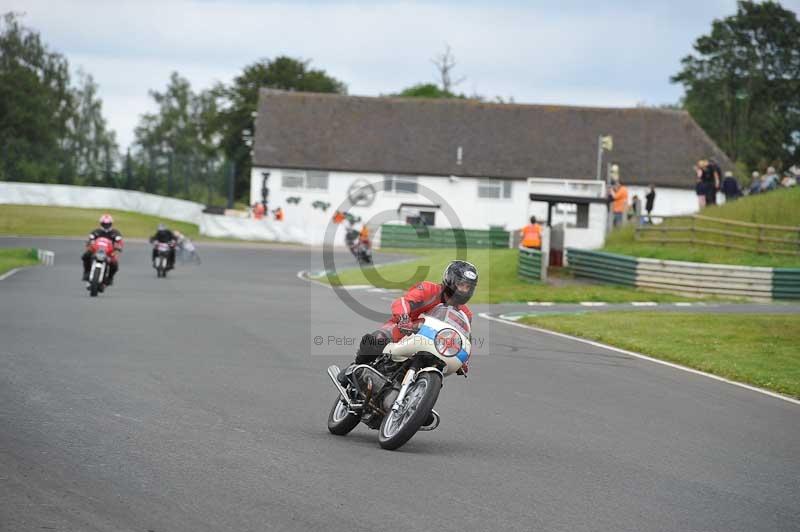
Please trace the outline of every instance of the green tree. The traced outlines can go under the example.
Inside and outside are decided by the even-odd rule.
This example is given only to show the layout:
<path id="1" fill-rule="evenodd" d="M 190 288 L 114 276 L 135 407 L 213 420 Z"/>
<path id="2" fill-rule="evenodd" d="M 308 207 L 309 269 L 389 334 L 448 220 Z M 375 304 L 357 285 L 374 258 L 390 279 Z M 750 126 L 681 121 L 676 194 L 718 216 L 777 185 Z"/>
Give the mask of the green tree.
<path id="1" fill-rule="evenodd" d="M 114 132 L 109 130 L 102 112 L 102 102 L 97 95 L 98 87 L 91 75 L 78 70 L 78 87 L 73 90 L 74 112 L 69 122 L 69 134 L 66 148 L 72 158 L 70 165 L 83 184 L 94 184 L 104 179 L 108 185 L 108 175 L 116 164 L 118 157 L 118 147 Z"/>
<path id="2" fill-rule="evenodd" d="M 151 90 L 150 95 L 158 107 L 158 112 L 143 115 L 135 131 L 135 144 L 141 148 L 141 153 L 152 157 L 151 163 L 157 168 L 157 173 L 166 187 L 160 189 L 168 195 L 176 195 L 182 183 L 183 195 L 188 197 L 190 182 L 198 160 L 205 159 L 198 140 L 200 136 L 200 126 L 198 122 L 196 96 L 192 91 L 189 81 L 176 72 L 172 72 L 167 88 L 162 92 Z"/>
<path id="3" fill-rule="evenodd" d="M 24 181 L 54 182 L 60 179 L 69 179 L 70 171 L 65 152 L 69 134 L 68 122 L 73 112 L 74 103 L 69 86 L 69 72 L 67 60 L 59 54 L 49 50 L 37 33 L 21 25 L 14 13 L 6 13 L 0 20 L 0 179 Z M 63 175 L 66 167 L 67 176 Z"/>
<path id="4" fill-rule="evenodd" d="M 242 73 L 234 79 L 230 86 L 218 85 L 214 92 L 225 101 L 226 106 L 219 114 L 218 130 L 221 135 L 221 146 L 226 156 L 235 166 L 235 197 L 242 198 L 249 192 L 252 161 L 246 133 L 254 134 L 254 113 L 257 109 L 259 89 L 263 87 L 289 91 L 345 94 L 347 89 L 344 83 L 328 75 L 325 71 L 310 68 L 310 62 L 283 56 L 271 60 L 263 59 L 245 67 Z"/>
<path id="5" fill-rule="evenodd" d="M 740 1 L 736 14 L 713 22 L 710 34 L 699 37 L 694 45 L 695 53 L 682 59 L 683 68 L 671 81 L 683 84 L 685 91 L 684 106 L 697 121 L 732 159 L 743 162 L 752 167 L 775 163 L 780 166 L 786 166 L 800 157 L 800 42 L 800 23 L 794 13 L 771 1 L 762 3 Z"/>
<path id="6" fill-rule="evenodd" d="M 413 98 L 453 98 L 466 99 L 465 94 L 455 94 L 445 90 L 432 83 L 420 83 L 407 88 L 394 96 Z"/>

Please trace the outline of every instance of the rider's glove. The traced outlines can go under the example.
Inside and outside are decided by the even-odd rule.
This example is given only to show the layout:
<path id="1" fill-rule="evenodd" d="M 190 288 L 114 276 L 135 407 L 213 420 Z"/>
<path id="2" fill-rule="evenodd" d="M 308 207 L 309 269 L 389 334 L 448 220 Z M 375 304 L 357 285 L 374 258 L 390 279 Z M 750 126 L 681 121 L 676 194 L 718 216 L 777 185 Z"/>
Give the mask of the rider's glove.
<path id="1" fill-rule="evenodd" d="M 413 323 L 408 314 L 397 315 L 397 328 L 403 332 L 411 332 L 414 328 Z"/>

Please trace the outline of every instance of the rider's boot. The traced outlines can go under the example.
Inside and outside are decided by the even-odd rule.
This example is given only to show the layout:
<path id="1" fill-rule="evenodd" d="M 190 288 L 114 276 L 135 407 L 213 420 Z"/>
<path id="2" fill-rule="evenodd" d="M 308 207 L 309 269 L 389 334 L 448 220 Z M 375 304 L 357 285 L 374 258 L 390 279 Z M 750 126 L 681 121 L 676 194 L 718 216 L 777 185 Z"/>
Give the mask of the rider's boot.
<path id="1" fill-rule="evenodd" d="M 82 280 L 88 282 L 89 280 L 89 271 L 84 271 L 82 276 Z"/>
<path id="2" fill-rule="evenodd" d="M 353 366 L 359 364 L 368 364 L 374 361 L 381 353 L 384 346 L 388 343 L 388 339 L 383 333 L 377 332 L 378 333 L 367 334 L 363 335 L 355 359 L 353 363 L 341 369 L 337 379 L 342 386 L 346 386 L 349 382 L 347 370 Z"/>

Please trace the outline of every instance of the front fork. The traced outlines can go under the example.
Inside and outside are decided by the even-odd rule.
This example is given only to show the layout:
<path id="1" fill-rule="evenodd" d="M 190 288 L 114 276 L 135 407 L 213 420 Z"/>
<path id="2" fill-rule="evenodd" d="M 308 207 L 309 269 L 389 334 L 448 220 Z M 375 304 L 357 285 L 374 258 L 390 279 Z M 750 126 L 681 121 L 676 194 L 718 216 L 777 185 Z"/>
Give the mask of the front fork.
<path id="1" fill-rule="evenodd" d="M 412 368 L 407 371 L 402 382 L 400 390 L 397 397 L 392 405 L 391 410 L 392 412 L 397 413 L 402 408 L 403 402 L 407 394 L 410 387 L 414 382 L 417 374 L 416 370 Z"/>

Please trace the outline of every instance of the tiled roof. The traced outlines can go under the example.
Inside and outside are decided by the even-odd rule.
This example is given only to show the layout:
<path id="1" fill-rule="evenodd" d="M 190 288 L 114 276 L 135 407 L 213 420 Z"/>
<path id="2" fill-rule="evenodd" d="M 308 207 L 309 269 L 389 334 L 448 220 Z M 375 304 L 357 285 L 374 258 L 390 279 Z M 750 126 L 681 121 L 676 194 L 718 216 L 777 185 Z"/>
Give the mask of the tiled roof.
<path id="1" fill-rule="evenodd" d="M 619 163 L 621 177 L 624 183 L 690 188 L 694 186 L 693 163 L 702 158 L 715 158 L 725 170 L 732 167 L 731 162 L 686 112 L 647 108 L 596 108 L 544 105 L 501 104 L 459 100 L 364 97 L 278 91 L 261 89 L 255 131 L 254 166 L 418 175 L 448 175 L 508 178 L 540 177 L 574 179 L 595 179 L 598 136 L 610 134 L 614 139 L 614 150 L 604 154 L 604 162 Z M 461 164 L 456 160 L 461 147 Z"/>

